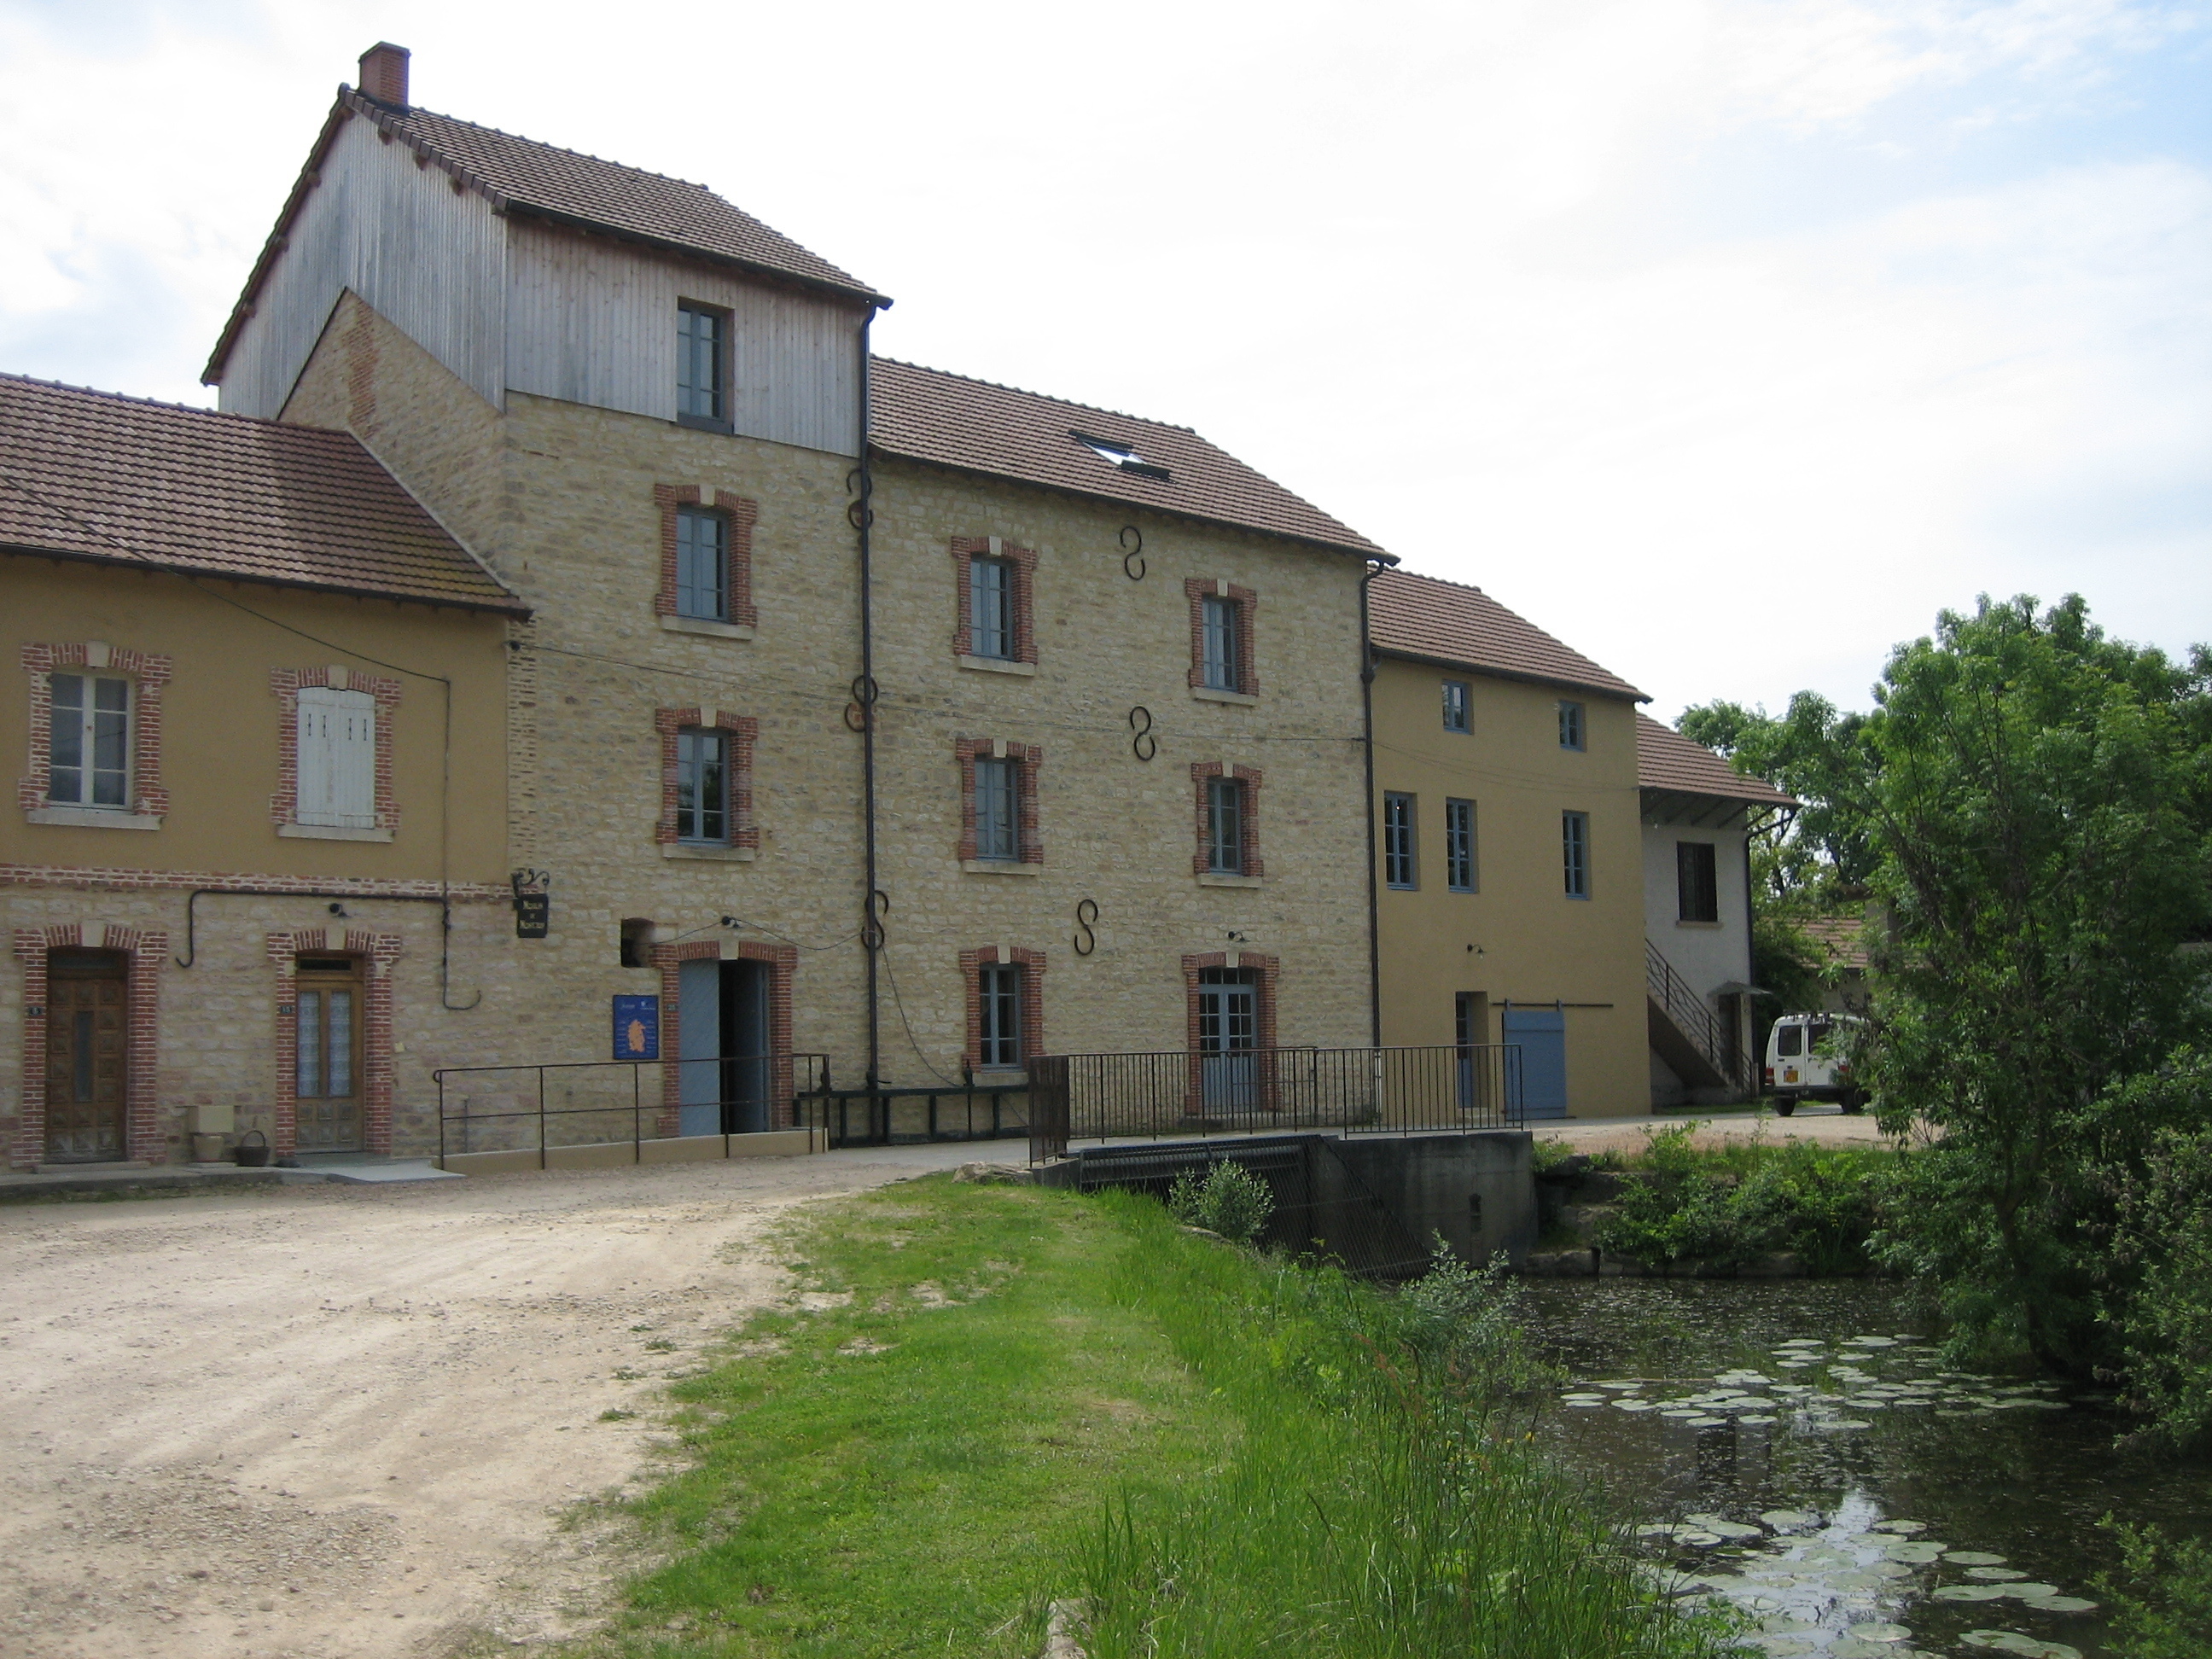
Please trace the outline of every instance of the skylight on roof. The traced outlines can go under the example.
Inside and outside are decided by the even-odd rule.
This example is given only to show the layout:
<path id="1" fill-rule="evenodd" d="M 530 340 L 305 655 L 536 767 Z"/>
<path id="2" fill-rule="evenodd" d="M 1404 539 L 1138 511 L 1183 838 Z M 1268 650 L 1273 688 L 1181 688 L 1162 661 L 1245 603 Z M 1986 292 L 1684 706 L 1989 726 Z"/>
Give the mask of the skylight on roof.
<path id="1" fill-rule="evenodd" d="M 1170 480 L 1170 473 L 1165 466 L 1146 459 L 1139 453 L 1125 444 L 1079 432 L 1071 432 L 1071 437 L 1118 469 L 1164 481 Z"/>

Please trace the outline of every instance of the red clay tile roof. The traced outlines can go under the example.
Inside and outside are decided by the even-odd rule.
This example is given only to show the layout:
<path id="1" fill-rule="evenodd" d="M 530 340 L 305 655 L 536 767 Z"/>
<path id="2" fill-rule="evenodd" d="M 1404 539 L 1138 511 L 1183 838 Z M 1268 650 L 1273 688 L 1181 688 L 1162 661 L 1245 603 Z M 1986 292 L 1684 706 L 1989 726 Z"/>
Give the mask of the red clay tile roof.
<path id="1" fill-rule="evenodd" d="M 203 375 L 212 385 L 274 259 L 283 250 L 293 221 L 337 132 L 349 118 L 366 118 L 464 186 L 478 191 L 498 209 L 523 210 L 831 290 L 872 307 L 891 302 L 845 271 L 738 209 L 706 186 L 628 167 L 421 109 L 389 107 L 341 86 L 338 99 L 246 285 Z"/>
<path id="2" fill-rule="evenodd" d="M 526 608 L 434 520 L 351 435 L 0 375 L 0 548 L 132 564 L 153 563 L 192 573 L 523 614 Z"/>
<path id="3" fill-rule="evenodd" d="M 1358 533 L 1246 465 L 1191 430 L 889 359 L 871 359 L 871 437 L 874 447 L 890 455 L 1007 478 L 1297 539 L 1368 557 L 1392 556 Z M 1079 434 L 1128 454 L 1128 461 L 1116 461 L 1082 441 Z"/>
<path id="4" fill-rule="evenodd" d="M 1834 962 L 1843 967 L 1863 969 L 1870 966 L 1864 933 L 1865 918 L 1856 915 L 1832 915 L 1810 918 L 1799 923 L 1800 929 Z"/>
<path id="5" fill-rule="evenodd" d="M 1458 665 L 1500 676 L 1641 701 L 1640 690 L 1537 628 L 1476 587 L 1397 569 L 1377 574 L 1370 586 L 1370 635 L 1380 651 Z"/>
<path id="6" fill-rule="evenodd" d="M 1799 805 L 1796 799 L 1762 780 L 1738 772 L 1724 757 L 1638 711 L 1637 722 L 1639 785 L 1642 788 L 1705 796 L 1780 807 Z"/>

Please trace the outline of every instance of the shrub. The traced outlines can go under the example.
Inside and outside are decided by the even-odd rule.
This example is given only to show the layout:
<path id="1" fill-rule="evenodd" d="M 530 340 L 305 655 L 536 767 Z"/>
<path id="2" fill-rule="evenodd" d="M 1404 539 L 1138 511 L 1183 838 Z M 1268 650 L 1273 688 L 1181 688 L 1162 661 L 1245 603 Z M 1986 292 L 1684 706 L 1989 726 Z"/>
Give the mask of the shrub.
<path id="1" fill-rule="evenodd" d="M 1693 1261 L 1737 1267 L 1774 1251 L 1796 1254 L 1810 1273 L 1831 1275 L 1863 1272 L 1870 1266 L 1869 1246 L 1899 1153 L 1859 1148 L 1831 1148 L 1795 1139 L 1777 1146 L 1756 1140 L 1707 1149 L 1694 1146 L 1691 1125 L 1647 1133 L 1645 1150 L 1632 1161 L 1642 1178 L 1626 1183 L 1620 1206 L 1600 1231 L 1601 1247 L 1652 1264 Z"/>
<path id="2" fill-rule="evenodd" d="M 1265 1182 L 1239 1164 L 1225 1160 L 1212 1164 L 1201 1179 L 1187 1170 L 1176 1176 L 1167 1200 L 1170 1211 L 1185 1224 L 1209 1230 L 1238 1244 L 1250 1244 L 1265 1228 L 1273 1212 L 1275 1199 Z"/>
<path id="3" fill-rule="evenodd" d="M 2201 1540 L 2168 1540 L 2155 1526 L 2118 1525 L 2108 1513 L 2099 1524 L 2117 1536 L 2122 1553 L 2124 1576 L 2100 1575 L 2095 1586 L 2111 1604 L 2115 1652 L 2124 1659 L 2198 1659 L 2212 1649 L 2212 1547 Z"/>

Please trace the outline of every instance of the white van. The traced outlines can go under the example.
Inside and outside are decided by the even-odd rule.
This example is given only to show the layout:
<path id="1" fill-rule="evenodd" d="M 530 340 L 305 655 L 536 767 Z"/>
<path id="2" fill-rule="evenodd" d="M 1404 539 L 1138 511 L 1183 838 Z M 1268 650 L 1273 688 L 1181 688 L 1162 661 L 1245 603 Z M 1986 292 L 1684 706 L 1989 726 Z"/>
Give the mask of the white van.
<path id="1" fill-rule="evenodd" d="M 1802 1099 L 1839 1102 L 1845 1114 L 1857 1114 L 1863 1109 L 1863 1094 L 1856 1081 L 1850 1054 L 1866 1022 L 1850 1015 L 1795 1014 L 1778 1018 L 1769 1034 L 1765 1061 L 1764 1085 L 1779 1115 L 1789 1116 Z"/>

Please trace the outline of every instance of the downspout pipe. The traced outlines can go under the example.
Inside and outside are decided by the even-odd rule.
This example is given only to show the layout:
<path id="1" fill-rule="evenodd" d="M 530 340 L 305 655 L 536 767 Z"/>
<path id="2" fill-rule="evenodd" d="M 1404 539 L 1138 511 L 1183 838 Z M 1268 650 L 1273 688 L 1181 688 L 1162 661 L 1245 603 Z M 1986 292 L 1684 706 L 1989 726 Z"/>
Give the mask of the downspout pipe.
<path id="1" fill-rule="evenodd" d="M 1386 565 L 1370 559 L 1361 578 L 1359 593 L 1363 750 L 1365 798 L 1363 814 L 1365 824 L 1368 955 L 1370 1046 L 1379 1049 L 1382 1042 L 1379 959 L 1379 899 L 1376 817 L 1373 684 L 1376 676 L 1376 658 L 1370 636 L 1370 584 Z"/>
<path id="2" fill-rule="evenodd" d="M 858 534 L 860 674 L 854 690 L 862 714 L 865 878 L 861 939 L 866 959 L 866 1085 L 872 1095 L 881 1087 L 881 956 L 884 937 L 879 878 L 876 732 L 879 688 L 874 674 L 872 613 L 872 506 L 871 311 L 860 325 L 859 405 L 860 448 L 857 499 L 851 512 Z"/>

